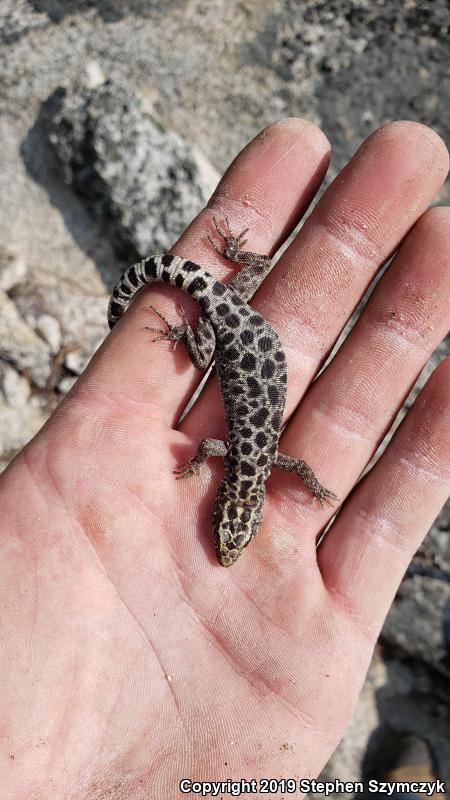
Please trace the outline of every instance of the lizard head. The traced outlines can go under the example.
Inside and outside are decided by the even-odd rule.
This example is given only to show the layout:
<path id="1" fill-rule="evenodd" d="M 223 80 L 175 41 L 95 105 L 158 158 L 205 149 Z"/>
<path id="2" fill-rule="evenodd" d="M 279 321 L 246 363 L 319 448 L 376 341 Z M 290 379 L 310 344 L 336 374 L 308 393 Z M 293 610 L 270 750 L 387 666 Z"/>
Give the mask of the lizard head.
<path id="1" fill-rule="evenodd" d="M 261 522 L 264 497 L 264 488 L 251 492 L 246 500 L 238 499 L 235 489 L 224 479 L 219 486 L 213 510 L 213 530 L 215 546 L 218 559 L 222 566 L 230 566 L 234 563 L 256 533 Z"/>

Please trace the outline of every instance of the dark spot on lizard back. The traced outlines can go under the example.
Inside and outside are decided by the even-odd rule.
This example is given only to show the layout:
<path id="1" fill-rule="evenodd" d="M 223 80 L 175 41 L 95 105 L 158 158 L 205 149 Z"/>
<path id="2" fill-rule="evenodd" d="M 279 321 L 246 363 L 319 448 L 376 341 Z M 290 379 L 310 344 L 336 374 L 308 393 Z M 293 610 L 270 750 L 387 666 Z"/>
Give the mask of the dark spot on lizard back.
<path id="1" fill-rule="evenodd" d="M 270 401 L 275 405 L 278 401 L 279 397 L 279 393 L 278 388 L 274 385 L 270 385 L 268 388 L 268 397 Z"/>
<path id="2" fill-rule="evenodd" d="M 227 333 L 221 337 L 221 344 L 226 345 L 230 344 L 235 341 L 235 335 L 231 332 Z"/>
<path id="3" fill-rule="evenodd" d="M 262 389 L 258 381 L 252 376 L 247 378 L 247 382 L 250 392 L 249 391 L 250 397 L 256 397 L 262 393 Z"/>
<path id="4" fill-rule="evenodd" d="M 164 254 L 161 260 L 164 267 L 170 267 L 173 261 L 173 256 L 169 254 Z M 186 269 L 186 265 L 184 268 Z"/>
<path id="5" fill-rule="evenodd" d="M 278 412 L 272 415 L 271 424 L 274 430 L 279 430 L 281 429 L 282 421 L 282 415 Z"/>
<path id="6" fill-rule="evenodd" d="M 278 350 L 275 354 L 275 357 L 276 361 L 280 362 L 280 363 L 285 361 L 285 355 L 283 351 L 282 350 Z"/>
<path id="7" fill-rule="evenodd" d="M 225 286 L 219 282 L 216 282 L 213 287 L 212 289 L 212 293 L 216 296 L 222 296 L 227 290 Z"/>
<path id="8" fill-rule="evenodd" d="M 246 329 L 240 334 L 241 342 L 245 345 L 251 344 L 253 342 L 254 336 L 253 332 L 250 329 Z"/>
<path id="9" fill-rule="evenodd" d="M 230 370 L 227 374 L 227 381 L 236 381 L 240 378 L 240 374 L 238 371 L 234 370 Z"/>
<path id="10" fill-rule="evenodd" d="M 234 329 L 238 327 L 239 327 L 239 317 L 235 314 L 229 314 L 224 320 L 227 326 Z"/>
<path id="11" fill-rule="evenodd" d="M 183 265 L 183 269 L 188 272 L 195 272 L 202 268 L 197 264 L 196 263 L 189 260 Z"/>
<path id="12" fill-rule="evenodd" d="M 230 311 L 230 307 L 225 303 L 220 303 L 216 308 L 217 313 L 221 316 L 226 316 Z"/>
<path id="13" fill-rule="evenodd" d="M 264 352 L 269 352 L 273 347 L 273 343 L 272 338 L 271 338 L 267 336 L 263 336 L 265 337 L 261 337 L 258 341 L 258 347 L 261 352 L 266 353 Z"/>
<path id="14" fill-rule="evenodd" d="M 274 375 L 275 369 L 275 363 L 270 359 L 266 359 L 263 365 L 261 370 L 261 374 L 262 378 L 266 379 L 270 378 Z"/>
<path id="15" fill-rule="evenodd" d="M 253 449 L 251 443 L 247 441 L 246 441 L 242 443 L 241 448 L 241 452 L 245 455 L 250 455 Z"/>
<path id="16" fill-rule="evenodd" d="M 269 415 L 268 409 L 264 408 L 261 408 L 251 417 L 250 422 L 257 427 L 262 427 L 266 421 Z"/>
<path id="17" fill-rule="evenodd" d="M 236 360 L 238 359 L 240 354 L 236 347 L 228 347 L 224 352 L 223 357 L 224 359 L 229 361 Z"/>
<path id="18" fill-rule="evenodd" d="M 265 433 L 261 431 L 259 432 L 258 432 L 255 438 L 255 441 L 258 446 L 262 448 L 266 446 L 267 442 L 267 437 Z"/>
<path id="19" fill-rule="evenodd" d="M 250 353 L 245 353 L 240 363 L 243 370 L 251 371 L 255 368 L 256 364 L 256 359 L 254 355 Z"/>
<path id="20" fill-rule="evenodd" d="M 249 323 L 253 325 L 253 326 L 260 327 L 264 325 L 265 324 L 263 319 L 257 314 L 253 314 L 249 319 Z"/>
<path id="21" fill-rule="evenodd" d="M 253 434 L 253 433 L 252 429 L 248 427 L 245 427 L 241 429 L 240 434 L 242 438 L 251 438 Z"/>
<path id="22" fill-rule="evenodd" d="M 252 476 L 256 475 L 256 471 L 254 465 L 246 461 L 241 462 L 241 473 L 245 475 Z"/>

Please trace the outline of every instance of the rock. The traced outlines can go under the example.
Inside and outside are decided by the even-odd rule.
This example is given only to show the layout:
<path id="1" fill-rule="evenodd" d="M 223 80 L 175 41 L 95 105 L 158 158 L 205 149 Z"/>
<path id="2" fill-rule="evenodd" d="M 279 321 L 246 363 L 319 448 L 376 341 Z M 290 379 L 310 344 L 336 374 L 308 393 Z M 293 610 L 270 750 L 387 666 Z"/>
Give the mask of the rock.
<path id="1" fill-rule="evenodd" d="M 50 346 L 52 355 L 56 355 L 60 350 L 62 338 L 60 324 L 56 318 L 48 314 L 41 314 L 36 321 L 36 330 L 46 341 Z"/>
<path id="2" fill-rule="evenodd" d="M 46 105 L 49 135 L 62 165 L 65 180 L 86 197 L 97 214 L 108 222 L 111 231 L 123 251 L 133 258 L 167 250 L 205 203 L 217 181 L 217 175 L 206 159 L 191 148 L 175 133 L 167 131 L 152 115 L 145 101 L 125 83 L 109 80 L 89 90 L 81 84 L 70 89 L 57 89 Z"/>
<path id="3" fill-rule="evenodd" d="M 23 280 L 26 274 L 27 269 L 24 260 L 14 253 L 10 252 L 2 252 L 0 255 L 0 291 L 7 292 Z"/>
<path id="4" fill-rule="evenodd" d="M 450 584 L 450 503 L 447 503 L 436 520 L 416 555 L 411 566 L 408 571 L 409 574 L 425 574 L 431 577 L 438 577 L 445 580 Z"/>
<path id="5" fill-rule="evenodd" d="M 31 391 L 29 383 L 24 377 L 19 375 L 12 367 L 7 364 L 0 362 L 0 388 L 7 404 L 13 408 L 20 408 L 25 406 L 30 396 Z"/>
<path id="6" fill-rule="evenodd" d="M 61 394 L 67 394 L 71 389 L 77 380 L 77 376 L 66 376 L 61 379 L 57 385 L 57 388 Z"/>
<path id="7" fill-rule="evenodd" d="M 0 292 L 0 358 L 15 366 L 19 371 L 27 373 L 37 387 L 43 388 L 50 374 L 50 362 L 51 354 L 49 346 L 28 326 L 20 316 L 15 304 L 4 292 Z"/>
<path id="8" fill-rule="evenodd" d="M 83 353 L 81 350 L 69 351 L 66 356 L 64 361 L 64 365 L 68 370 L 76 375 L 80 375 L 84 370 L 92 354 Z"/>
<path id="9" fill-rule="evenodd" d="M 93 60 L 89 60 L 86 64 L 85 71 L 85 77 L 84 82 L 88 89 L 93 89 L 99 86 L 105 82 L 105 77 L 103 73 L 100 65 L 97 61 Z"/>
<path id="10" fill-rule="evenodd" d="M 391 608 L 382 630 L 382 637 L 390 645 L 396 647 L 409 656 L 420 659 L 429 664 L 436 670 L 450 678 L 450 640 L 449 633 L 450 611 L 450 584 L 444 580 L 434 579 L 426 575 L 413 575 L 402 582 L 395 601 Z"/>
<path id="11" fill-rule="evenodd" d="M 20 375 L 13 379 L 10 374 L 5 383 L 3 375 L 0 397 L 0 469 L 4 468 L 11 459 L 16 455 L 44 424 L 47 414 L 43 412 L 36 398 L 30 398 L 25 402 L 26 390 L 21 382 Z M 18 399 L 19 405 L 15 404 Z"/>
<path id="12" fill-rule="evenodd" d="M 24 3 L 17 3 L 17 0 L 2 0 L 0 7 L 0 44 L 3 47 L 14 42 L 35 29 L 44 28 L 49 24 L 46 15 L 33 10 L 30 4 Z"/>

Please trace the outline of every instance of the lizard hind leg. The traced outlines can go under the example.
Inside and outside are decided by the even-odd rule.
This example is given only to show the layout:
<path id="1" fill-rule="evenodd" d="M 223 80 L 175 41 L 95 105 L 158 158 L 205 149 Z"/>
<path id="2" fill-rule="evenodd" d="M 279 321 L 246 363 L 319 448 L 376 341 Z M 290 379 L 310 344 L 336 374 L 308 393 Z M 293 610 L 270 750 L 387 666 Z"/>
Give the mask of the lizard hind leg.
<path id="1" fill-rule="evenodd" d="M 159 335 L 152 341 L 154 342 L 166 340 L 174 342 L 173 349 L 175 350 L 179 342 L 183 342 L 191 361 L 196 368 L 203 370 L 207 368 L 212 360 L 215 348 L 215 338 L 214 331 L 208 319 L 204 317 L 200 318 L 196 333 L 192 330 L 183 306 L 179 303 L 179 308 L 183 321 L 181 325 L 173 325 L 152 305 L 149 306 L 165 324 L 168 330 L 146 326 L 147 330 L 157 333 Z"/>
<path id="2" fill-rule="evenodd" d="M 149 308 L 164 322 L 167 327 L 167 330 L 148 326 L 144 326 L 146 330 L 160 334 L 160 335 L 153 340 L 153 342 L 164 340 L 171 340 L 175 342 L 174 349 L 182 337 L 177 334 L 183 326 L 175 326 L 170 323 L 164 315 L 151 304 L 149 304 Z"/>

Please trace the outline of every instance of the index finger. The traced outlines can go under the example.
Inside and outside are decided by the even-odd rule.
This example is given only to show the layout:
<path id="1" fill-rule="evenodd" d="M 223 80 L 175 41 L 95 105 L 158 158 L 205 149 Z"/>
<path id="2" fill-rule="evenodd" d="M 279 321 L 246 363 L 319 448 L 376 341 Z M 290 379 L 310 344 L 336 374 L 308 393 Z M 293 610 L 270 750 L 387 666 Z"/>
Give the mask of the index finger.
<path id="1" fill-rule="evenodd" d="M 263 130 L 231 164 L 209 202 L 170 251 L 174 254 L 195 260 L 220 279 L 228 280 L 232 273 L 223 260 L 215 256 L 206 237 L 212 229 L 212 217 L 227 215 L 241 222 L 242 228 L 250 227 L 249 247 L 258 252 L 272 253 L 285 238 L 308 206 L 323 178 L 329 162 L 329 144 L 323 133 L 312 123 L 291 117 L 276 123 Z M 144 326 L 156 324 L 148 312 L 150 302 L 173 322 L 177 321 L 174 301 L 182 300 L 189 317 L 199 314 L 195 302 L 172 286 L 153 284 L 150 289 L 143 289 L 102 347 L 81 380 L 81 386 L 96 394 L 105 393 L 119 403 L 142 403 L 169 424 L 174 424 L 199 380 L 199 374 L 191 364 L 184 348 L 178 348 L 174 354 L 165 342 L 152 343 L 152 338 Z"/>

